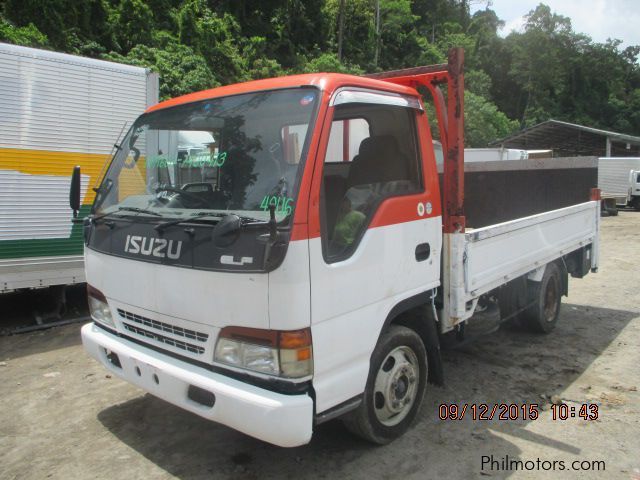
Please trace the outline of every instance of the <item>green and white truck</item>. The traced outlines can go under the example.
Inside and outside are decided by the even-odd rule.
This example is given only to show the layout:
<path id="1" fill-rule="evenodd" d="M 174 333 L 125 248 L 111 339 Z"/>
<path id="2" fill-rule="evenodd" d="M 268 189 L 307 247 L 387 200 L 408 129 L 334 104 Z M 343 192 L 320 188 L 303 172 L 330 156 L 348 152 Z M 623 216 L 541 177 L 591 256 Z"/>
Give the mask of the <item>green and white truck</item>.
<path id="1" fill-rule="evenodd" d="M 54 52 L 0 43 L 0 294 L 20 289 L 46 287 L 84 282 L 82 226 L 72 224 L 68 212 L 68 197 L 71 168 L 76 165 L 82 166 L 82 205 L 79 215 L 86 216 L 93 201 L 102 168 L 114 147 L 113 143 L 127 122 L 158 101 L 158 76 L 148 69 Z"/>

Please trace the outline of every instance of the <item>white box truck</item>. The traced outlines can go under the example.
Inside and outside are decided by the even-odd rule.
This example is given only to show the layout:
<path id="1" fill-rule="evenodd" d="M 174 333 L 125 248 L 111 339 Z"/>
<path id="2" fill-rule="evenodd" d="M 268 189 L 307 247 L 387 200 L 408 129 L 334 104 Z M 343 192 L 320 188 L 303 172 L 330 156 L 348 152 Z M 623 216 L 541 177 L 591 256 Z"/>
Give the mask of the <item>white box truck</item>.
<path id="1" fill-rule="evenodd" d="M 68 213 L 68 197 L 71 166 L 81 165 L 83 174 L 80 216 L 87 215 L 95 195 L 93 188 L 99 184 L 99 175 L 113 148 L 113 144 L 127 122 L 158 101 L 158 76 L 147 69 L 43 50 L 0 43 L 0 292 L 85 282 L 81 225 L 72 225 Z"/>
<path id="2" fill-rule="evenodd" d="M 598 159 L 598 188 L 601 189 L 603 201 L 608 212 L 616 214 L 616 208 L 621 207 L 623 208 L 629 206 L 640 212 L 640 158 L 634 157 L 603 157 Z"/>

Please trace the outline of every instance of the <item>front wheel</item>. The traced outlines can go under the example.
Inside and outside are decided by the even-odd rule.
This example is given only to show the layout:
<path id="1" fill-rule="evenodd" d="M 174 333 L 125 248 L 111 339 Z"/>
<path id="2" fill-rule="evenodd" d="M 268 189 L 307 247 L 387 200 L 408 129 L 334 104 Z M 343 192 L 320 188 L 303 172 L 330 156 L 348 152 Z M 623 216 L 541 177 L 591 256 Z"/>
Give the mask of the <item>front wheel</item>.
<path id="1" fill-rule="evenodd" d="M 362 403 L 345 421 L 347 428 L 357 435 L 371 442 L 383 445 L 402 435 L 410 426 L 420 408 L 426 390 L 428 367 L 426 350 L 421 339 L 415 331 L 399 325 L 392 325 L 381 337 L 372 355 L 371 366 Z"/>

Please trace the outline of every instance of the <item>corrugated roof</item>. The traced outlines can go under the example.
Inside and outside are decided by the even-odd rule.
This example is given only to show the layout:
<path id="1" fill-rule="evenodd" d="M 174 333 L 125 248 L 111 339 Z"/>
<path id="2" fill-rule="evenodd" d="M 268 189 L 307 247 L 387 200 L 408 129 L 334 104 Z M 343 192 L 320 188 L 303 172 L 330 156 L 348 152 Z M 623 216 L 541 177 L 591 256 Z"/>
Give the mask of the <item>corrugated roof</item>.
<path id="1" fill-rule="evenodd" d="M 637 155 L 640 151 L 640 137 L 621 133 L 594 128 L 562 121 L 552 119 L 524 129 L 510 136 L 490 143 L 491 146 L 502 146 L 506 148 L 517 148 L 529 150 L 538 149 L 552 149 L 555 156 L 605 156 L 607 137 L 611 142 L 611 156 L 624 156 Z M 627 144 L 631 147 L 627 150 Z"/>

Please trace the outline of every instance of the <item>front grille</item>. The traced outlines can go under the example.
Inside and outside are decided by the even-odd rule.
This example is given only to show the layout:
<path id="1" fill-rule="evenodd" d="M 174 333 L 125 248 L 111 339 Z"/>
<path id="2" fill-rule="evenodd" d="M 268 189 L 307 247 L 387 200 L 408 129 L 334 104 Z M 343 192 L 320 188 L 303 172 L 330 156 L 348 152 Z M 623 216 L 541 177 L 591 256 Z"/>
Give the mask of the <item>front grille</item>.
<path id="1" fill-rule="evenodd" d="M 204 347 L 185 342 L 167 337 L 151 331 L 143 329 L 125 322 L 122 323 L 125 329 L 131 332 L 162 343 L 190 352 L 198 354 L 203 354 L 205 350 Z"/>
<path id="2" fill-rule="evenodd" d="M 208 334 L 176 326 L 155 320 L 120 309 L 118 309 L 118 314 L 123 318 L 141 325 L 153 328 L 154 329 L 201 342 L 206 342 L 208 338 Z"/>

